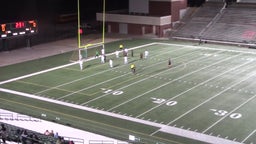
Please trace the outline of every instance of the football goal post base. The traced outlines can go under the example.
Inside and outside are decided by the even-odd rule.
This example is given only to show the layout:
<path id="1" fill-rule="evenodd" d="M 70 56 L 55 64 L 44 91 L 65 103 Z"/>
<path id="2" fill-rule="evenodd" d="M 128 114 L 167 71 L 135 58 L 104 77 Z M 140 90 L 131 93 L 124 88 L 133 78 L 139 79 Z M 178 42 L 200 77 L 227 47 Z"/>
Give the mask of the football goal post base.
<path id="1" fill-rule="evenodd" d="M 96 51 L 98 51 L 99 55 L 101 50 L 103 47 L 104 49 L 104 44 L 102 43 L 96 43 L 92 44 L 88 44 L 74 50 L 72 56 L 71 54 L 70 62 L 75 62 L 81 59 L 86 60 L 88 58 L 97 56 L 96 55 Z"/>

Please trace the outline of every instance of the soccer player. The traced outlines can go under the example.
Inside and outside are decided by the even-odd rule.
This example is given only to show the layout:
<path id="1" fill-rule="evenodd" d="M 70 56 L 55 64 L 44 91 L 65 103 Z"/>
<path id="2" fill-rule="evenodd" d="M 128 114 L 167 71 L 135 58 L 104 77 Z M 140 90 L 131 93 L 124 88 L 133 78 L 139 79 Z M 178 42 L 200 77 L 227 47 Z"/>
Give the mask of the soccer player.
<path id="1" fill-rule="evenodd" d="M 144 56 L 145 54 L 145 58 L 147 58 L 149 54 L 149 53 L 146 49 Z"/>
<path id="2" fill-rule="evenodd" d="M 109 61 L 109 65 L 112 69 L 113 67 L 113 62 L 111 58 Z"/>
<path id="3" fill-rule="evenodd" d="M 141 51 L 140 55 L 140 59 L 143 59 L 143 53 Z"/>
<path id="4" fill-rule="evenodd" d="M 105 63 L 105 55 L 101 55 L 101 63 Z"/>
<path id="5" fill-rule="evenodd" d="M 124 64 L 128 64 L 128 57 L 126 55 L 124 58 Z"/>
<path id="6" fill-rule="evenodd" d="M 99 57 L 99 53 L 97 49 L 95 53 L 95 58 L 98 58 Z"/>
<path id="7" fill-rule="evenodd" d="M 80 70 L 83 70 L 83 60 L 81 59 L 79 60 Z"/>
<path id="8" fill-rule="evenodd" d="M 83 70 L 83 62 L 82 55 L 79 55 L 79 60 L 80 70 Z"/>
<path id="9" fill-rule="evenodd" d="M 103 47 L 101 50 L 101 54 L 104 55 L 105 55 L 105 49 Z"/>
<path id="10" fill-rule="evenodd" d="M 168 64 L 169 69 L 170 68 L 172 64 L 171 59 L 169 57 Z"/>
<path id="11" fill-rule="evenodd" d="M 121 45 L 123 44 L 119 45 L 119 49 L 122 50 L 123 50 L 123 45 Z"/>
<path id="12" fill-rule="evenodd" d="M 119 58 L 119 51 L 117 49 L 115 53 L 116 54 L 116 58 Z"/>
<path id="13" fill-rule="evenodd" d="M 125 55 L 128 56 L 128 49 L 126 47 L 124 50 Z"/>
<path id="14" fill-rule="evenodd" d="M 131 64 L 130 68 L 131 68 L 132 73 L 135 74 L 136 70 L 135 64 Z"/>
<path id="15" fill-rule="evenodd" d="M 128 49 L 124 49 L 123 51 L 123 55 L 124 57 L 128 56 Z"/>
<path id="16" fill-rule="evenodd" d="M 135 56 L 134 55 L 133 50 L 131 50 L 131 57 Z"/>

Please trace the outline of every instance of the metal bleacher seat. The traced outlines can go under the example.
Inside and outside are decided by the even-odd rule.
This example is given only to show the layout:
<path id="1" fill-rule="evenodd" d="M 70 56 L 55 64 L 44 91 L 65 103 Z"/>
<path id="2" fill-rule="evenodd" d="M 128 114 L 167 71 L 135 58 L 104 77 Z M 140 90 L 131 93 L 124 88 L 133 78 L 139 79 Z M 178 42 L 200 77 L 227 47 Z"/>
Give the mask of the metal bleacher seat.
<path id="1" fill-rule="evenodd" d="M 21 132 L 22 130 L 26 130 L 28 133 L 28 137 L 26 139 L 27 142 L 25 143 L 29 143 L 46 144 L 54 144 L 56 143 L 56 139 L 54 137 L 45 135 L 40 133 L 36 132 L 26 129 L 15 126 L 8 124 L 4 123 L 4 124 L 7 128 L 8 136 L 7 140 L 10 142 L 17 143 L 21 143 Z M 35 135 L 39 138 L 37 139 L 31 137 L 29 137 L 33 135 Z"/>
<path id="2" fill-rule="evenodd" d="M 203 37 L 206 39 L 224 41 L 234 42 L 245 43 L 253 43 L 256 41 L 255 36 L 256 38 L 256 30 L 255 32 L 256 26 L 255 27 L 256 21 L 256 5 L 250 5 L 250 7 L 244 6 L 246 5 L 237 4 L 233 4 L 224 10 L 221 16 L 216 23 L 209 28 L 204 34 Z"/>

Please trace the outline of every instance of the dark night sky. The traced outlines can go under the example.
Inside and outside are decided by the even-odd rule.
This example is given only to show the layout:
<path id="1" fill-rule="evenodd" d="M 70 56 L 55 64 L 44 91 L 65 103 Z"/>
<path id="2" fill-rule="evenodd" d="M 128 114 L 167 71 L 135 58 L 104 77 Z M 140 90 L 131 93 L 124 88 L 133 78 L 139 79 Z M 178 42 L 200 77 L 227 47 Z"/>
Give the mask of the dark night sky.
<path id="1" fill-rule="evenodd" d="M 61 14 L 72 13 L 77 13 L 77 0 L 5 0 L 1 2 L 0 17 L 0 23 L 12 22 L 17 21 L 23 20 L 38 19 L 44 21 L 50 20 Z M 87 18 L 92 19 L 90 18 L 95 18 L 96 14 L 96 12 L 98 12 L 102 11 L 102 4 L 103 0 L 96 0 L 90 1 L 90 5 L 88 0 L 80 0 L 80 3 L 81 17 Z M 119 9 L 128 8 L 128 0 L 106 0 L 106 10 L 112 10 Z"/>

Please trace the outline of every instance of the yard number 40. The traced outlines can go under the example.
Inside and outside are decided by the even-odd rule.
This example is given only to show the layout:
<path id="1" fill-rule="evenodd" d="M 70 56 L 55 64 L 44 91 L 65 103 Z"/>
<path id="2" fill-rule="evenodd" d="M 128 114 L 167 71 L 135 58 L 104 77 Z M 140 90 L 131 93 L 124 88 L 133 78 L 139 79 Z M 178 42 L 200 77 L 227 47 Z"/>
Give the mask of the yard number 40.
<path id="1" fill-rule="evenodd" d="M 123 94 L 123 91 L 115 90 L 102 88 L 100 89 L 103 90 L 103 93 L 107 94 L 111 93 L 109 94 L 115 95 L 119 95 Z"/>

